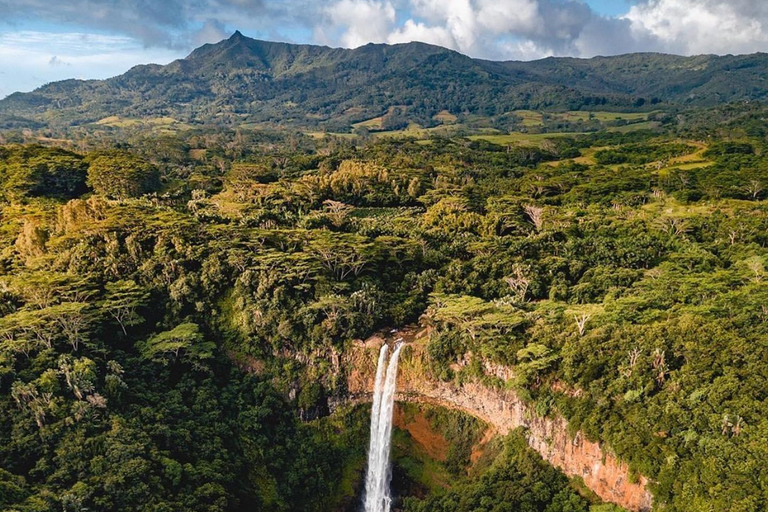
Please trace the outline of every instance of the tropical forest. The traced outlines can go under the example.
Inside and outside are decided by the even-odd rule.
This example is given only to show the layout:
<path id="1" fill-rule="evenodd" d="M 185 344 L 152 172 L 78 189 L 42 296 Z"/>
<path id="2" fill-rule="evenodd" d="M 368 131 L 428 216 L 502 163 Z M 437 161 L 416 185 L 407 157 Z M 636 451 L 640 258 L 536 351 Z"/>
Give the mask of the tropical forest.
<path id="1" fill-rule="evenodd" d="M 166 67 L 137 68 L 110 83 L 53 83 L 35 93 L 10 95 L 0 105 L 0 511 L 206 512 L 391 510 L 409 512 L 761 512 L 768 504 L 768 105 L 740 90 L 690 98 L 681 79 L 667 90 L 606 89 L 567 81 L 561 60 L 532 66 L 544 87 L 503 85 L 525 64 L 480 62 L 453 76 L 455 88 L 436 90 L 429 74 L 467 64 L 456 54 L 423 45 L 349 50 L 388 53 L 387 67 L 428 61 L 392 95 L 383 94 L 401 75 L 378 76 L 381 90 L 346 89 L 344 80 L 370 79 L 376 66 L 355 68 L 344 51 L 272 45 L 238 35 Z M 608 64 L 584 61 L 615 82 L 650 56 L 629 56 Z M 350 74 L 309 94 L 296 84 L 322 81 L 343 68 Z M 227 75 L 248 83 L 234 92 L 221 90 Z M 238 108 L 251 87 L 265 96 Z M 250 76 L 221 66 L 221 61 L 252 70 Z M 266 79 L 253 54 L 276 75 Z M 660 56 L 655 66 L 685 65 Z M 174 86 L 197 98 L 187 103 Z"/>

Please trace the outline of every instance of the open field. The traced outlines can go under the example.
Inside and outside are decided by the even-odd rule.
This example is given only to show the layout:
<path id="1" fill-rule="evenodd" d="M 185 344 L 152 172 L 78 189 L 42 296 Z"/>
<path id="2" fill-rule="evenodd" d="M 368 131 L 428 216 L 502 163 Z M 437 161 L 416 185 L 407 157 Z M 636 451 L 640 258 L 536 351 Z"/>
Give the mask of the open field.
<path id="1" fill-rule="evenodd" d="M 575 132 L 548 133 L 532 134 L 517 132 L 506 134 L 487 134 L 473 135 L 467 138 L 474 140 L 485 140 L 492 143 L 501 145 L 514 144 L 533 146 L 539 146 L 544 143 L 547 139 L 562 137 L 569 137 L 583 135 L 583 133 Z"/>
<path id="2" fill-rule="evenodd" d="M 303 132 L 307 135 L 315 139 L 321 139 L 325 138 L 329 136 L 338 137 L 348 139 L 354 139 L 358 137 L 356 134 L 350 133 L 330 132 L 317 131 L 313 132 Z"/>
<path id="3" fill-rule="evenodd" d="M 451 124 L 457 122 L 457 117 L 446 110 L 444 110 L 433 116 L 433 119 L 440 122 L 444 124 Z"/>
<path id="4" fill-rule="evenodd" d="M 518 110 L 510 113 L 523 120 L 522 121 L 523 126 L 531 127 L 543 125 L 543 115 L 539 112 L 528 110 Z"/>
<path id="5" fill-rule="evenodd" d="M 427 138 L 431 135 L 455 136 L 459 131 L 466 128 L 459 124 L 453 125 L 442 125 L 429 128 L 424 128 L 417 124 L 412 124 L 407 128 L 402 130 L 390 131 L 385 131 L 374 134 L 377 137 L 404 137 Z"/>
<path id="6" fill-rule="evenodd" d="M 158 133 L 173 133 L 180 130 L 187 130 L 192 127 L 188 124 L 184 123 L 170 117 L 146 118 L 122 118 L 118 116 L 111 116 L 102 119 L 96 122 L 97 125 L 118 128 L 148 128 L 152 131 Z"/>
<path id="7" fill-rule="evenodd" d="M 608 128 L 607 131 L 612 132 L 616 132 L 625 133 L 635 131 L 653 129 L 658 127 L 660 125 L 654 121 L 645 121 L 643 122 L 629 124 L 624 126 L 612 127 Z"/>
<path id="8" fill-rule="evenodd" d="M 609 122 L 621 120 L 632 121 L 647 120 L 649 113 L 628 113 L 616 112 L 594 111 L 569 111 L 559 115 L 562 119 L 570 121 L 587 121 L 591 119 L 594 119 L 601 122 Z"/>
<path id="9" fill-rule="evenodd" d="M 554 167 L 560 165 L 565 162 L 571 162 L 579 164 L 588 165 L 595 165 L 594 154 L 599 151 L 609 149 L 610 146 L 602 146 L 598 147 L 592 147 L 581 150 L 581 156 L 573 158 L 549 162 L 545 164 Z"/>
<path id="10" fill-rule="evenodd" d="M 385 117 L 384 115 L 353 124 L 352 126 L 355 128 L 363 127 L 372 130 L 379 130 L 382 128 Z"/>
<path id="11" fill-rule="evenodd" d="M 655 167 L 662 173 L 672 169 L 691 170 L 710 166 L 715 163 L 705 158 L 703 154 L 709 147 L 705 144 L 700 142 L 687 140 L 679 140 L 682 142 L 689 144 L 698 148 L 695 152 L 678 157 L 673 158 L 666 162 L 652 162 L 645 165 L 651 167 Z M 597 165 L 593 155 L 599 151 L 611 149 L 614 146 L 603 146 L 599 147 L 592 147 L 581 150 L 581 156 L 579 157 L 545 163 L 547 165 L 555 167 L 565 162 L 569 162 L 588 165 Z M 608 165 L 608 167 L 616 170 L 622 167 L 624 164 Z M 663 168 L 659 166 L 663 164 Z"/>
<path id="12" fill-rule="evenodd" d="M 352 128 L 366 128 L 370 130 L 382 130 L 387 117 L 395 114 L 398 112 L 404 112 L 407 110 L 407 106 L 403 105 L 401 106 L 390 106 L 386 113 L 380 116 L 352 124 Z M 446 111 L 442 111 L 438 116 L 442 114 L 449 116 L 452 115 Z M 350 109 L 347 112 L 354 110 Z"/>
<path id="13" fill-rule="evenodd" d="M 520 119 L 522 126 L 529 128 L 542 127 L 554 122 L 586 122 L 590 120 L 595 120 L 601 122 L 613 122 L 623 120 L 633 123 L 627 126 L 613 128 L 614 130 L 626 131 L 651 127 L 647 123 L 649 113 L 627 112 L 587 111 L 543 112 L 523 109 L 509 112 L 505 115 L 514 116 Z M 390 107 L 387 113 L 382 115 L 353 124 L 353 128 L 363 127 L 373 131 L 382 130 L 387 116 L 392 115 L 395 109 L 406 107 Z M 447 110 L 442 110 L 432 118 L 444 125 L 452 125 L 458 121 L 458 117 Z M 410 128 L 405 130 L 379 132 L 379 134 L 390 135 L 400 135 L 404 131 L 409 136 L 419 136 L 413 134 L 414 130 Z M 478 116 L 468 116 L 467 120 L 473 117 L 475 122 L 479 120 L 488 119 Z M 418 127 L 423 130 L 432 130 L 435 128 L 425 129 Z"/>
<path id="14" fill-rule="evenodd" d="M 451 137 L 471 133 L 468 138 L 472 140 L 485 140 L 499 145 L 516 144 L 534 146 L 540 146 L 546 139 L 582 135 L 586 132 L 563 132 L 529 133 L 520 132 L 502 133 L 493 128 L 473 128 L 464 123 L 457 123 L 458 118 L 445 109 L 432 118 L 442 123 L 437 126 L 425 128 L 414 122 L 405 129 L 382 131 L 383 123 L 396 107 L 391 107 L 387 114 L 353 124 L 353 128 L 363 127 L 373 131 L 372 137 L 413 137 L 427 143 L 428 138 L 435 135 Z M 607 130 L 624 133 L 658 127 L 658 123 L 647 120 L 650 113 L 594 111 L 541 112 L 530 110 L 517 110 L 507 113 L 521 119 L 523 126 L 530 128 L 542 127 L 554 121 L 572 122 L 587 121 L 591 118 L 601 122 L 612 122 L 625 119 L 631 123 L 624 126 L 613 126 Z M 350 139 L 357 137 L 354 133 L 324 132 L 305 132 L 315 138 L 322 138 L 329 135 Z M 579 163 L 592 164 L 591 154 L 587 150 L 582 156 L 573 160 Z"/>
<path id="15" fill-rule="evenodd" d="M 622 120 L 633 122 L 647 121 L 649 113 L 634 112 L 630 113 L 620 112 L 594 111 L 541 112 L 529 110 L 517 110 L 510 113 L 521 119 L 523 127 L 532 127 L 543 126 L 548 122 L 556 121 L 575 122 L 585 122 L 592 119 L 601 122 L 612 122 Z"/>

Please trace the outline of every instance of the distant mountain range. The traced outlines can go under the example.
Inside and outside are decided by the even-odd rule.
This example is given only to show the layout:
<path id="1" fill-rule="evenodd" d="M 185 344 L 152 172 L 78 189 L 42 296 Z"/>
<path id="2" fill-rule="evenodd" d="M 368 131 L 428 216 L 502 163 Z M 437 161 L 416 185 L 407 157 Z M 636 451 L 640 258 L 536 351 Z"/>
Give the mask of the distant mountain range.
<path id="1" fill-rule="evenodd" d="M 705 106 L 735 101 L 764 99 L 768 93 L 768 54 L 685 57 L 648 53 L 586 59 L 552 58 L 529 62 L 495 62 L 470 58 L 454 51 L 422 43 L 390 45 L 370 44 L 353 50 L 253 40 L 236 31 L 229 39 L 200 47 L 185 58 L 166 65 L 138 65 L 122 75 L 105 80 L 68 80 L 49 84 L 29 93 L 15 93 L 0 101 L 0 128 L 57 127 L 95 123 L 103 119 L 170 118 L 189 124 L 265 124 L 347 130 L 351 124 L 395 111 L 395 122 L 435 123 L 435 116 L 443 111 L 493 117 L 516 109 L 623 110 L 647 110 L 674 105 Z"/>

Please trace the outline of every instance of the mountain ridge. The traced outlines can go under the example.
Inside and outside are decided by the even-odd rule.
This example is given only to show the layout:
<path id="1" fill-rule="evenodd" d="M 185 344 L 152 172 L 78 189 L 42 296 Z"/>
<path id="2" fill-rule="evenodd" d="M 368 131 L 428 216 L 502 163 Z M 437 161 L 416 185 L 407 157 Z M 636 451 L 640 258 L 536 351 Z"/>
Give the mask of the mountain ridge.
<path id="1" fill-rule="evenodd" d="M 135 66 L 122 75 L 103 80 L 67 80 L 48 84 L 28 93 L 15 93 L 0 101 L 0 128 L 86 125 L 114 115 L 123 118 L 171 117 L 187 123 L 234 125 L 248 123 L 349 129 L 350 124 L 381 115 L 394 107 L 403 107 L 399 122 L 428 123 L 440 111 L 496 116 L 518 109 L 598 109 L 629 110 L 660 106 L 689 105 L 707 106 L 734 101 L 764 99 L 768 94 L 768 54 L 680 56 L 656 53 L 641 53 L 592 58 L 550 57 L 534 61 L 495 61 L 474 59 L 450 49 L 419 42 L 392 45 L 371 43 L 354 49 L 265 41 L 248 38 L 238 31 L 227 39 L 195 49 L 188 56 L 165 65 L 150 64 Z"/>

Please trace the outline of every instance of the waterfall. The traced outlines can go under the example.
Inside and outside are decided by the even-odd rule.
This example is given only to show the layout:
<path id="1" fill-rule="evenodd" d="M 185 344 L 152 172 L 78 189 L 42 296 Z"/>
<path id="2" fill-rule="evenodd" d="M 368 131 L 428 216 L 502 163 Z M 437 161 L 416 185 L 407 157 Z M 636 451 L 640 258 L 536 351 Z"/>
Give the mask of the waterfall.
<path id="1" fill-rule="evenodd" d="M 380 351 L 375 381 L 371 419 L 369 452 L 368 453 L 368 467 L 366 477 L 365 499 L 364 508 L 365 512 L 389 512 L 391 503 L 390 489 L 391 469 L 389 461 L 392 427 L 392 421 L 399 355 L 403 345 L 397 345 L 387 365 L 388 346 L 384 344 Z"/>
<path id="2" fill-rule="evenodd" d="M 386 366 L 388 350 L 388 346 L 385 343 L 380 350 L 375 380 L 372 407 L 370 427 L 370 437 L 368 455 L 368 468 L 366 476 L 365 507 L 366 512 L 375 510 L 369 506 L 370 499 L 377 484 L 375 481 L 376 475 L 374 468 L 378 468 L 377 458 L 379 451 L 378 447 L 379 439 L 379 420 L 383 387 L 383 380 Z"/>

